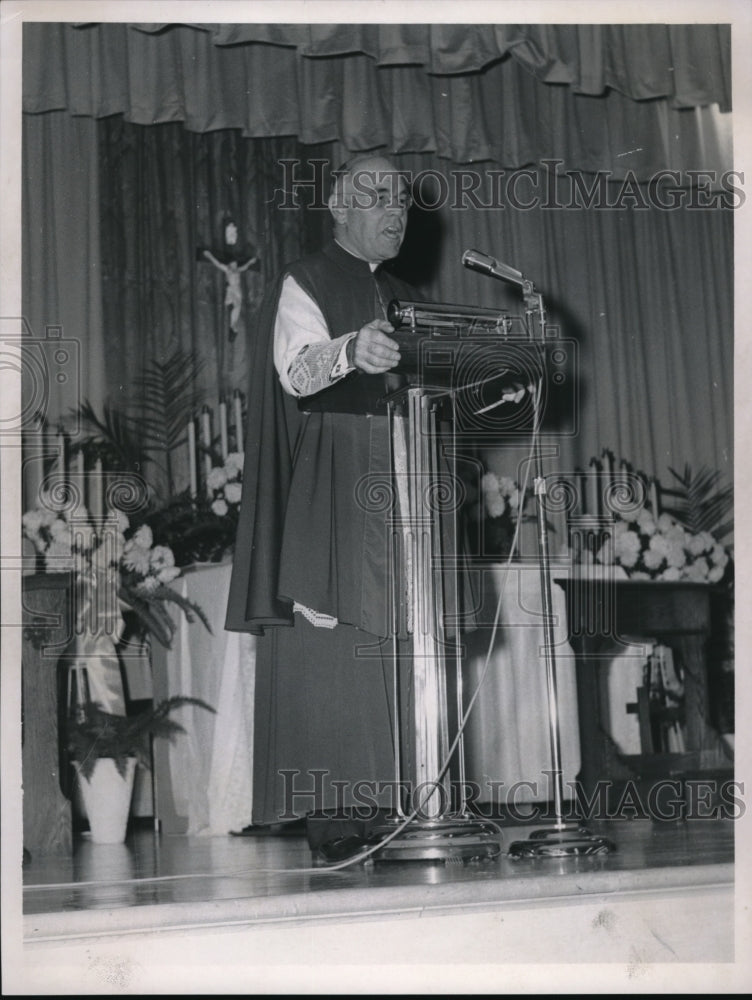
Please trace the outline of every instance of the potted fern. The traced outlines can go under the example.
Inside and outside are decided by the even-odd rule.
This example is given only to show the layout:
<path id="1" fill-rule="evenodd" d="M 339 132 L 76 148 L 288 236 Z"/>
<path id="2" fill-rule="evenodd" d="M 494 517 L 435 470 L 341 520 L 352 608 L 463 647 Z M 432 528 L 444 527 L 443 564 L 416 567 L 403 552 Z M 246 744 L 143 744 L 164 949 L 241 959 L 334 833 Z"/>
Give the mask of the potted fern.
<path id="1" fill-rule="evenodd" d="M 190 697 L 174 696 L 133 716 L 114 715 L 103 710 L 91 700 L 75 706 L 68 719 L 67 734 L 67 749 L 80 783 L 82 797 L 89 821 L 92 841 L 96 843 L 122 843 L 125 839 L 136 765 L 151 766 L 151 741 L 156 738 L 173 739 L 186 729 L 168 716 L 177 709 L 189 705 L 202 708 L 213 713 L 214 709 L 202 700 Z"/>

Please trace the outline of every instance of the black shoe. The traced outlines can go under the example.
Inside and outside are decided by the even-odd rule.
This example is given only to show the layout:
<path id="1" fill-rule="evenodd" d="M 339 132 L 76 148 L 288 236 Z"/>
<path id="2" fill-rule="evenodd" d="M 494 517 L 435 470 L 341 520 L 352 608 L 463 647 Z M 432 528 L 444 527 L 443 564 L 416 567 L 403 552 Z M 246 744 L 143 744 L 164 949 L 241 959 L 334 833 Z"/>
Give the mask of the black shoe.
<path id="1" fill-rule="evenodd" d="M 296 820 L 269 824 L 250 824 L 237 831 L 230 831 L 230 835 L 238 837 L 281 836 L 301 836 L 305 834 L 305 819 Z"/>
<path id="2" fill-rule="evenodd" d="M 314 856 L 327 863 L 336 863 L 349 860 L 379 843 L 380 838 L 375 836 L 369 836 L 349 835 L 325 842 L 319 845 Z M 371 860 L 372 855 L 368 854 L 361 860 L 366 861 Z"/>

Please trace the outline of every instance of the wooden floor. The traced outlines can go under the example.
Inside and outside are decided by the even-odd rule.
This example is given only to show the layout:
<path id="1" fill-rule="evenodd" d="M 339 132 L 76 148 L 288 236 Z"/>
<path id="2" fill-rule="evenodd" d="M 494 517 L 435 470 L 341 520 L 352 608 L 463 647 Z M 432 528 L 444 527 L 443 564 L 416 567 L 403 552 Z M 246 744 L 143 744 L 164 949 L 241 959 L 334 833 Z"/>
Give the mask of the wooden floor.
<path id="1" fill-rule="evenodd" d="M 147 828 L 130 832 L 125 845 L 96 845 L 79 836 L 71 858 L 35 858 L 24 868 L 23 915 L 25 950 L 32 979 L 62 955 L 66 964 L 81 959 L 80 977 L 91 968 L 92 955 L 131 955 L 131 972 L 140 968 L 141 957 L 164 945 L 167 963 L 199 964 L 185 992 L 197 991 L 208 962 L 216 981 L 236 966 L 260 968 L 269 957 L 284 953 L 284 980 L 310 962 L 329 964 L 395 963 L 405 971 L 416 963 L 435 970 L 449 962 L 454 970 L 512 963 L 569 963 L 617 963 L 628 984 L 636 966 L 660 968 L 664 963 L 696 963 L 697 974 L 720 963 L 731 976 L 735 960 L 734 821 L 726 819 L 662 822 L 640 819 L 592 822 L 589 831 L 609 837 L 617 850 L 602 856 L 512 860 L 509 844 L 528 838 L 531 828 L 511 827 L 500 830 L 501 853 L 496 859 L 479 862 L 372 861 L 332 870 L 315 866 L 304 836 L 251 837 L 197 837 L 157 835 Z M 160 986 L 142 971 L 138 992 Z M 450 992 L 451 976 L 432 986 L 432 992 Z M 385 984 L 380 992 L 405 992 Z M 38 968 L 32 960 L 37 954 L 46 958 Z M 84 982 L 70 992 L 86 992 Z"/>

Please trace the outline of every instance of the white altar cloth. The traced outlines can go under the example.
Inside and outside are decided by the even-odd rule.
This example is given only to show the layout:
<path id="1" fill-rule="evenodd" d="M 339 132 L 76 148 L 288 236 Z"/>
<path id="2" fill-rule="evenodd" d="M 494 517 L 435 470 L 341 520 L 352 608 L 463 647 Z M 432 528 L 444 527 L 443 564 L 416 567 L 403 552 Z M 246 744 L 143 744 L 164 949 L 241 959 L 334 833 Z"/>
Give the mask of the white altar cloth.
<path id="1" fill-rule="evenodd" d="M 253 709 L 255 669 L 255 637 L 223 630 L 231 566 L 227 563 L 194 567 L 173 583 L 174 588 L 204 610 L 212 629 L 210 634 L 199 620 L 190 624 L 182 613 L 172 649 L 161 654 L 161 667 L 155 663 L 155 692 L 161 687 L 159 696 L 185 695 L 203 699 L 216 710 L 216 715 L 190 706 L 178 710 L 173 717 L 187 729 L 174 742 L 155 750 L 156 792 L 157 812 L 164 831 L 214 835 L 225 834 L 250 822 L 252 801 Z"/>

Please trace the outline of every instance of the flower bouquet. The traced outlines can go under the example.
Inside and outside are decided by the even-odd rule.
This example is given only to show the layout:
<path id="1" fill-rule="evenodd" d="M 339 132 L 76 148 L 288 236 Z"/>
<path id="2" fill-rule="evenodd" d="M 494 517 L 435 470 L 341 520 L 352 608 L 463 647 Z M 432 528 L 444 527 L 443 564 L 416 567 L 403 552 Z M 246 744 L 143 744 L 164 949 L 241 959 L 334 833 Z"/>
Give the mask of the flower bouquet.
<path id="1" fill-rule="evenodd" d="M 595 560 L 602 565 L 621 567 L 629 578 L 719 583 L 724 579 L 729 561 L 729 555 L 725 548 L 709 531 L 693 532 L 682 525 L 671 514 L 663 513 L 656 517 L 642 505 L 634 509 L 616 514 L 611 537 L 606 539 L 595 554 Z"/>
<path id="2" fill-rule="evenodd" d="M 482 477 L 480 484 L 481 502 L 478 506 L 476 516 L 480 518 L 481 538 L 481 551 L 487 555 L 507 557 L 512 549 L 518 518 L 521 524 L 536 521 L 536 514 L 528 509 L 530 500 L 529 495 L 523 499 L 519 484 L 510 477 L 500 476 L 491 471 L 486 471 Z M 524 508 L 520 512 L 521 501 Z M 516 548 L 519 549 L 519 538 Z"/>

